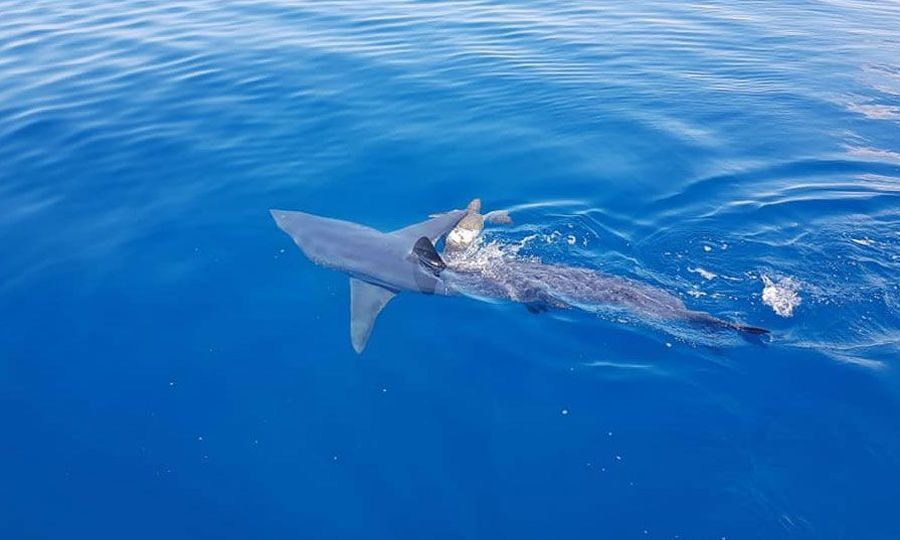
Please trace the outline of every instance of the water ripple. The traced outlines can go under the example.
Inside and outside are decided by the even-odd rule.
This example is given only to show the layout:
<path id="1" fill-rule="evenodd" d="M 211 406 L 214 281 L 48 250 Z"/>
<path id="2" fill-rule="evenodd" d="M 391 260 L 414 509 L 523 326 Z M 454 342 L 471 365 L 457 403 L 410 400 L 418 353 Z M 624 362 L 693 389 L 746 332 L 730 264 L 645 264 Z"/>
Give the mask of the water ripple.
<path id="1" fill-rule="evenodd" d="M 372 210 L 366 200 L 384 201 L 370 221 L 394 225 L 406 216 L 459 205 L 476 194 L 511 209 L 521 221 L 508 235 L 558 235 L 535 252 L 550 260 L 588 264 L 671 288 L 698 306 L 752 318 L 770 316 L 761 300 L 763 274 L 797 278 L 810 298 L 792 318 L 794 341 L 825 339 L 812 324 L 827 313 L 818 306 L 839 306 L 846 318 L 870 316 L 871 326 L 889 332 L 896 323 L 900 176 L 897 115 L 900 46 L 893 30 L 899 11 L 891 4 L 824 2 L 757 7 L 733 3 L 680 4 L 658 1 L 632 3 L 453 1 L 192 1 L 180 3 L 9 0 L 0 19 L 0 224 L 7 240 L 7 291 L 43 276 L 51 269 L 85 265 L 99 269 L 134 263 L 143 240 L 181 232 L 195 215 L 215 224 L 245 227 L 254 211 L 277 202 L 362 219 Z M 67 226 L 53 234 L 30 234 L 56 219 Z M 235 218 L 210 209 L 229 209 Z"/>

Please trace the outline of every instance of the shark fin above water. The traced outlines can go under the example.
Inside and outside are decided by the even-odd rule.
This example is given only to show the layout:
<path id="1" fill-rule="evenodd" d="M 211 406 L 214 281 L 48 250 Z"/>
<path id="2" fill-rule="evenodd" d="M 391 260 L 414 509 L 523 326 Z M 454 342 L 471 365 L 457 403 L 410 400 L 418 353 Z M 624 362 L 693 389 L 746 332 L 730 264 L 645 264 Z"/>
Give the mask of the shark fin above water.
<path id="1" fill-rule="evenodd" d="M 352 275 L 373 277 L 373 281 L 351 277 L 351 342 L 357 354 L 363 351 L 371 334 L 376 318 L 385 305 L 401 290 L 412 290 L 434 295 L 438 274 L 445 266 L 432 245 L 454 227 L 468 213 L 464 210 L 447 212 L 390 233 L 384 233 L 360 224 L 295 211 L 271 210 L 271 214 L 278 226 L 291 237 L 303 253 L 316 264 L 348 271 Z M 393 257 L 393 253 L 408 252 L 422 238 L 430 249 L 423 257 L 415 253 L 413 258 Z M 417 269 L 414 273 L 409 271 L 412 264 L 425 267 L 427 273 Z M 384 287 L 371 281 L 380 283 L 384 277 L 393 287 Z"/>
<path id="2" fill-rule="evenodd" d="M 354 278 L 350 278 L 351 302 L 351 320 L 350 329 L 352 346 L 357 353 L 361 353 L 365 348 L 372 331 L 377 316 L 387 303 L 394 297 L 396 293 L 383 287 Z"/>

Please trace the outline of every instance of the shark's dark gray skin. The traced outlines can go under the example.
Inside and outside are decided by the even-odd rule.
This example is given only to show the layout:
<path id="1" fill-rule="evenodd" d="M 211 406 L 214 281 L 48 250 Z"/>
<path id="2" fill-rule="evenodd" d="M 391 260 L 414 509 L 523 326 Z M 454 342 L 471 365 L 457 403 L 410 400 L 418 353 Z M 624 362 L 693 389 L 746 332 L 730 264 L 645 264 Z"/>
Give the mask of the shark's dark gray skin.
<path id="1" fill-rule="evenodd" d="M 622 308 L 644 317 L 687 321 L 757 334 L 768 331 L 722 320 L 706 313 L 689 310 L 679 298 L 660 289 L 633 280 L 605 275 L 590 269 L 541 263 L 537 261 L 510 259 L 489 269 L 457 264 L 448 265 L 435 250 L 434 243 L 449 232 L 467 215 L 467 211 L 452 211 L 396 231 L 386 233 L 355 223 L 317 216 L 303 212 L 271 210 L 278 226 L 291 237 L 309 259 L 318 265 L 344 272 L 350 276 L 351 294 L 351 343 L 358 354 L 364 350 L 378 314 L 397 293 L 405 291 L 442 295 L 462 295 L 480 299 L 505 300 L 522 303 L 531 311 L 538 312 L 554 308 L 575 308 L 593 311 L 605 307 Z"/>

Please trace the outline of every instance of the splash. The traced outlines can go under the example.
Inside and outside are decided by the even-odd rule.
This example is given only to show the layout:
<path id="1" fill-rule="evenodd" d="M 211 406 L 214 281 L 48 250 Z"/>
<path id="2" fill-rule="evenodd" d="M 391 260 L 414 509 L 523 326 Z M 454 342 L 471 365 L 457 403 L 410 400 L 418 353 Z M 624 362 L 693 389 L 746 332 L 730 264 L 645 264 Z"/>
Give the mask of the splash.
<path id="1" fill-rule="evenodd" d="M 463 250 L 455 252 L 445 251 L 443 255 L 448 266 L 454 270 L 485 273 L 489 274 L 493 271 L 499 271 L 504 262 L 516 259 L 523 259 L 519 255 L 519 251 L 532 241 L 538 239 L 538 235 L 532 235 L 514 243 L 506 243 L 495 240 L 486 241 L 484 236 L 480 236 Z M 526 259 L 535 259 L 530 257 Z"/>
<path id="2" fill-rule="evenodd" d="M 799 290 L 799 283 L 789 277 L 784 277 L 775 282 L 767 275 L 763 275 L 762 278 L 764 285 L 762 296 L 763 303 L 771 307 L 776 314 L 782 317 L 791 317 L 795 308 L 800 305 L 801 299 L 798 294 Z"/>

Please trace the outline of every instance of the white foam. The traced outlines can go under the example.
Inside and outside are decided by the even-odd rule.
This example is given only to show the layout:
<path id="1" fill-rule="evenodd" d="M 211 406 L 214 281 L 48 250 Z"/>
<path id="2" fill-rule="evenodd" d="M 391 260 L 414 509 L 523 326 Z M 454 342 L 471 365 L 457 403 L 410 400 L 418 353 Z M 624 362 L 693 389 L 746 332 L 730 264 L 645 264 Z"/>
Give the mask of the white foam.
<path id="1" fill-rule="evenodd" d="M 771 307 L 776 314 L 782 317 L 791 317 L 795 308 L 801 304 L 801 299 L 798 294 L 799 290 L 799 283 L 789 277 L 780 278 L 777 282 L 773 282 L 767 275 L 762 275 L 764 286 L 762 294 L 762 299 L 763 303 Z"/>
<path id="2" fill-rule="evenodd" d="M 692 268 L 688 267 L 688 271 L 692 273 L 697 273 L 702 277 L 707 280 L 711 280 L 717 277 L 717 274 L 706 270 L 700 267 Z"/>
<path id="3" fill-rule="evenodd" d="M 640 370 L 643 369 L 652 369 L 653 366 L 646 364 L 632 364 L 620 362 L 604 361 L 593 361 L 582 364 L 585 366 L 592 367 L 613 368 L 629 370 L 634 369 Z"/>

